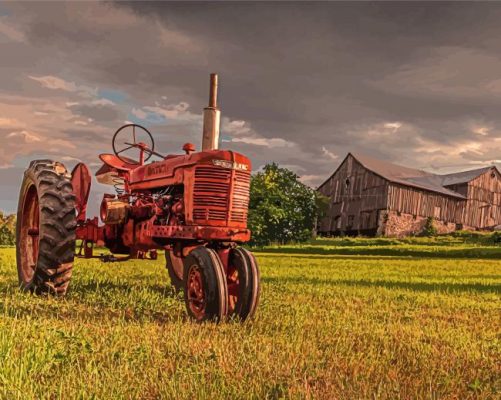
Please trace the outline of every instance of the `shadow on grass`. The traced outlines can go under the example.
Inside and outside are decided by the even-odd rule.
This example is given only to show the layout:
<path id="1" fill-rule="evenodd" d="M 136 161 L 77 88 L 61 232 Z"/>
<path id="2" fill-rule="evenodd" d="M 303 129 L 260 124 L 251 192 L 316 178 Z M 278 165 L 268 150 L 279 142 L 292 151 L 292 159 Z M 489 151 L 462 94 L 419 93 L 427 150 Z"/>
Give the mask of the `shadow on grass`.
<path id="1" fill-rule="evenodd" d="M 456 248 L 452 249 L 429 250 L 411 249 L 403 247 L 387 248 L 376 247 L 372 248 L 325 248 L 312 246 L 296 247 L 285 247 L 275 248 L 253 249 L 256 254 L 262 253 L 285 254 L 331 255 L 344 255 L 387 256 L 431 258 L 466 258 L 489 259 L 497 259 L 501 260 L 501 247 Z"/>
<path id="2" fill-rule="evenodd" d="M 262 281 L 269 283 L 283 283 L 306 284 L 314 286 L 341 286 L 386 288 L 389 289 L 400 289 L 423 292 L 473 292 L 492 293 L 501 293 L 501 284 L 465 283 L 431 282 L 406 282 L 398 281 L 376 280 L 372 281 L 366 280 L 333 280 L 316 278 L 300 277 L 261 277 Z"/>
<path id="3" fill-rule="evenodd" d="M 166 311 L 146 308 L 137 303 L 128 304 L 123 307 L 109 307 L 104 296 L 101 302 L 89 301 L 88 295 L 104 292 L 110 292 L 115 293 L 120 292 L 127 293 L 133 290 L 145 290 L 157 293 L 165 297 L 169 297 L 180 304 L 182 300 L 167 282 L 165 286 L 156 284 L 150 285 L 129 285 L 125 283 L 105 282 L 77 282 L 70 288 L 67 296 L 63 298 L 56 298 L 52 297 L 50 302 L 47 295 L 38 296 L 27 293 L 23 294 L 14 301 L 4 301 L 8 294 L 15 294 L 20 290 L 16 281 L 0 282 L 0 292 L 3 298 L 0 302 L 0 315 L 18 318 L 27 316 L 41 319 L 76 320 L 85 321 L 122 320 L 134 322 L 154 322 L 160 324 L 172 321 L 184 321 L 189 318 L 181 307 L 173 306 L 168 307 Z M 32 302 L 30 296 L 34 297 Z"/>
<path id="4" fill-rule="evenodd" d="M 159 294 L 166 297 L 176 298 L 177 295 L 174 289 L 167 280 L 164 285 L 146 282 L 142 283 L 136 281 L 134 283 L 106 281 L 93 280 L 79 281 L 75 280 L 75 282 L 72 282 L 70 287 L 71 293 L 82 293 L 102 291 L 119 291 L 121 292 L 140 291 L 144 290 Z"/>
<path id="5" fill-rule="evenodd" d="M 317 246 L 342 246 L 356 247 L 379 246 L 405 245 L 420 246 L 451 246 L 469 243 L 467 242 L 452 238 L 449 240 L 434 240 L 427 238 L 407 238 L 397 239 L 383 238 L 377 239 L 373 238 L 361 239 L 354 238 L 352 239 L 348 238 L 346 239 L 338 239 L 334 240 L 330 239 L 316 239 L 310 244 Z M 469 244 L 481 244 L 477 242 L 472 242 Z"/>
<path id="6" fill-rule="evenodd" d="M 332 254 L 325 254 L 321 255 L 317 254 L 299 253 L 274 253 L 266 254 L 267 251 L 260 252 L 256 251 L 252 251 L 260 258 L 277 258 L 277 254 L 294 259 L 317 260 L 321 260 L 325 261 L 330 259 L 333 261 L 343 260 L 368 261 L 376 261 L 393 260 L 391 261 L 403 260 L 407 262 L 412 261 L 417 261 L 425 259 L 432 259 L 435 257 L 418 257 L 406 256 L 398 255 L 400 256 L 383 255 L 354 255 Z"/>

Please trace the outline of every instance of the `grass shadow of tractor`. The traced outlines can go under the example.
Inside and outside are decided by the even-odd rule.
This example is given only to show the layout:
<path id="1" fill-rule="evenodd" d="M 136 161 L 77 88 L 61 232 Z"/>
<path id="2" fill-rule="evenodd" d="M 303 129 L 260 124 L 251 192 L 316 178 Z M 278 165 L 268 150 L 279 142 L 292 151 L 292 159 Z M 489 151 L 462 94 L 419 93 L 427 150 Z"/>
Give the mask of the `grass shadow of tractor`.
<path id="1" fill-rule="evenodd" d="M 150 284 L 142 286 L 110 281 L 90 281 L 80 282 L 76 279 L 72 284 L 67 296 L 60 298 L 48 295 L 35 295 L 21 291 L 15 281 L 0 281 L 0 292 L 2 296 L 0 303 L 0 315 L 15 318 L 31 318 L 53 320 L 74 320 L 92 322 L 114 321 L 151 322 L 160 324 L 171 322 L 188 321 L 189 319 L 185 312 L 182 294 L 178 294 L 168 285 Z"/>

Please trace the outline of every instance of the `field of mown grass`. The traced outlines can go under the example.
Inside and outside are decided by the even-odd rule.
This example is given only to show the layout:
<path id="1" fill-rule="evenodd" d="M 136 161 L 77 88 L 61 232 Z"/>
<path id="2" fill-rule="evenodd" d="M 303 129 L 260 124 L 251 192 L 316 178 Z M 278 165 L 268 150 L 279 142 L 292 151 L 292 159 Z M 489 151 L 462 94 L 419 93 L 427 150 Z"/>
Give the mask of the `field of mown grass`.
<path id="1" fill-rule="evenodd" d="M 133 398 L 220 399 L 310 398 L 329 399 L 498 399 L 501 392 L 501 248 L 490 244 L 470 242 L 464 238 L 445 237 L 428 239 L 321 239 L 306 245 L 271 247 L 256 252 L 262 275 L 262 299 L 256 320 L 247 323 L 195 324 L 186 319 L 183 302 L 171 291 L 162 260 L 104 264 L 96 260 L 76 262 L 70 293 L 66 299 L 40 298 L 18 292 L 14 249 L 0 249 L 0 399 L 126 399 Z"/>

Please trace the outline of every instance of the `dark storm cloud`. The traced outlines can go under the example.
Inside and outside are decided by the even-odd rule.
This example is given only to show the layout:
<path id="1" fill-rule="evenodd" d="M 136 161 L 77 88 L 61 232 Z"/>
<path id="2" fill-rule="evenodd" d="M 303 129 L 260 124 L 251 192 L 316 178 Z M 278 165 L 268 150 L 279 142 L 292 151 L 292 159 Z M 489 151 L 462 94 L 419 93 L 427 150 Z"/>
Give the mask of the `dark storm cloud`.
<path id="1" fill-rule="evenodd" d="M 224 145 L 249 154 L 256 168 L 274 160 L 297 171 L 308 184 L 316 185 L 329 175 L 348 151 L 363 152 L 411 166 L 445 171 L 448 165 L 461 169 L 501 159 L 501 115 L 498 110 L 501 98 L 501 4 L 493 3 L 263 3 L 195 2 L 181 3 L 36 3 L 5 3 L 9 13 L 0 17 L 0 54 L 5 55 L 0 66 L 0 128 L 5 130 L 2 136 L 24 141 L 24 148 L 8 142 L 0 155 L 0 167 L 21 162 L 14 156 L 35 154 L 41 141 L 51 141 L 54 155 L 96 163 L 95 154 L 108 150 L 106 141 L 125 120 L 144 122 L 157 136 L 159 146 L 167 153 L 175 153 L 186 140 L 199 144 L 201 112 L 207 101 L 207 74 L 214 71 L 220 72 L 220 99 L 223 115 L 222 133 Z"/>
<path id="2" fill-rule="evenodd" d="M 447 143 L 472 134 L 468 129 L 447 130 L 450 125 L 459 124 L 466 118 L 498 121 L 499 94 L 496 87 L 485 85 L 496 80 L 501 65 L 497 55 L 500 43 L 491 39 L 499 30 L 498 19 L 501 9 L 497 4 L 363 4 L 297 4 L 194 4 L 134 3 L 130 5 L 137 14 L 147 15 L 168 27 L 176 28 L 200 37 L 209 48 L 209 64 L 229 76 L 224 87 L 225 110 L 233 116 L 252 121 L 255 129 L 267 137 L 287 137 L 301 144 L 305 150 L 313 151 L 319 144 L 350 145 L 346 125 L 368 124 L 395 120 L 420 125 L 428 138 Z M 356 141 L 352 147 L 362 145 Z"/>

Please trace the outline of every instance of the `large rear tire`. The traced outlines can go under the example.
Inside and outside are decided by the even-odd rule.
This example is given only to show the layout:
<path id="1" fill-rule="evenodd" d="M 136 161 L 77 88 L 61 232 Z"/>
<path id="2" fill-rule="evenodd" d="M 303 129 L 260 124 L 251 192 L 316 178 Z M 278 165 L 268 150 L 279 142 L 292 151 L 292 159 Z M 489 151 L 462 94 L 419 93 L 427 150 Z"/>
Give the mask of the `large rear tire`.
<path id="1" fill-rule="evenodd" d="M 69 174 L 63 164 L 49 160 L 37 160 L 31 162 L 29 167 L 25 172 L 20 192 L 17 216 L 16 237 L 16 254 L 19 282 L 21 288 L 38 294 L 47 293 L 55 295 L 65 295 L 71 278 L 74 258 L 76 221 L 75 200 Z"/>
<path id="2" fill-rule="evenodd" d="M 224 320 L 227 314 L 228 300 L 228 294 L 224 269 L 221 261 L 215 251 L 203 246 L 199 246 L 191 251 L 185 260 L 184 277 L 184 295 L 187 311 L 190 316 L 197 321 L 217 321 Z"/>

